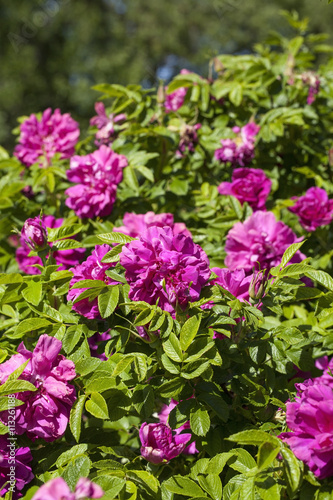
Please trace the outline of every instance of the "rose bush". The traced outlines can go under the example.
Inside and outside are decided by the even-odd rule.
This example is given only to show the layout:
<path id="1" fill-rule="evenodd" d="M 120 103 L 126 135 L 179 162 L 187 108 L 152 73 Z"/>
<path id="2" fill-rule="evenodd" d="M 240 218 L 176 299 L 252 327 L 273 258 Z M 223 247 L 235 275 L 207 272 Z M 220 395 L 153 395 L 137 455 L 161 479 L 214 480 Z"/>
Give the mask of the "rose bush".
<path id="1" fill-rule="evenodd" d="M 1 328 L 0 355 L 0 494 L 4 499 L 81 499 L 88 498 L 158 500 L 200 499 L 327 499 L 333 487 L 332 366 L 333 344 L 332 191 L 332 61 L 323 59 L 331 50 L 321 35 L 306 34 L 305 22 L 290 16 L 295 35 L 291 40 L 273 35 L 266 45 L 256 45 L 256 54 L 216 56 L 206 78 L 186 70 L 153 92 L 134 85 L 97 84 L 100 97 L 86 134 L 66 112 L 48 110 L 21 120 L 14 156 L 0 148 L 0 239 L 0 306 Z M 321 51 L 323 58 L 319 67 L 310 61 Z"/>

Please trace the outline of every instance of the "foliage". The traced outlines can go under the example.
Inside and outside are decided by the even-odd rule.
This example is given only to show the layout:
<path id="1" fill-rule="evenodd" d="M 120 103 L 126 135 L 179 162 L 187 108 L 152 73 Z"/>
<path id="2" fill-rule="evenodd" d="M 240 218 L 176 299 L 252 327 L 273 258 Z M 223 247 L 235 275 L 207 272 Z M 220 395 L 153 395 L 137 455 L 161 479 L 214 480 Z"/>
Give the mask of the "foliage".
<path id="1" fill-rule="evenodd" d="M 333 484 L 331 479 L 319 481 L 277 436 L 286 429 L 284 414 L 286 400 L 295 396 L 294 382 L 319 375 L 314 360 L 333 353 L 332 272 L 332 236 L 329 224 L 307 234 L 287 208 L 314 183 L 332 195 L 333 59 L 319 67 L 320 91 L 311 105 L 307 104 L 309 86 L 301 76 L 313 69 L 314 54 L 332 51 L 321 35 L 305 35 L 302 21 L 290 19 L 297 32 L 292 40 L 275 33 L 267 45 L 257 44 L 255 55 L 217 56 L 209 63 L 219 76 L 205 79 L 194 73 L 178 74 L 168 86 L 169 94 L 182 87 L 187 89 L 184 105 L 174 112 L 164 112 L 165 89 L 162 85 L 157 93 L 143 89 L 139 85 L 101 84 L 94 86 L 112 114 L 126 113 L 126 121 L 117 128 L 111 149 L 128 158 L 112 213 L 108 218 L 80 219 L 65 206 L 69 161 L 54 155 L 51 163 L 41 169 L 39 162 L 27 168 L 1 148 L 0 170 L 1 238 L 0 312 L 2 320 L 1 361 L 11 357 L 22 340 L 31 351 L 42 333 L 61 340 L 64 355 L 75 363 L 77 399 L 71 411 L 69 425 L 63 437 L 51 443 L 19 436 L 23 445 L 31 446 L 35 478 L 24 498 L 28 500 L 39 485 L 61 475 L 72 488 L 81 476 L 88 476 L 105 490 L 105 499 L 179 500 L 186 498 L 235 500 L 240 499 L 327 498 Z M 243 302 L 217 284 L 203 287 L 199 300 L 171 314 L 156 304 L 129 300 L 127 281 L 119 261 L 123 245 L 130 245 L 134 239 L 112 230 L 121 225 L 125 212 L 173 212 L 176 221 L 184 221 L 195 242 L 201 245 L 210 259 L 210 267 L 223 266 L 227 233 L 235 224 L 248 218 L 253 211 L 247 203 L 241 205 L 236 198 L 218 195 L 217 185 L 230 180 L 232 168 L 213 157 L 222 140 L 234 136 L 232 128 L 252 121 L 261 126 L 251 167 L 263 169 L 272 182 L 272 191 L 266 206 L 307 241 L 291 245 L 267 277 L 264 297 Z M 143 422 L 157 422 L 156 412 L 172 399 L 179 402 L 168 415 L 171 428 L 176 429 L 188 422 L 198 454 L 183 454 L 159 465 L 148 463 L 140 454 L 139 428 Z M 61 228 L 48 229 L 49 254 L 39 252 L 44 266 L 37 267 L 41 274 L 29 275 L 20 272 L 13 252 L 19 241 L 10 232 L 13 227 L 21 229 L 26 218 L 39 216 L 41 206 L 45 214 L 64 218 Z M 109 265 L 105 275 L 113 282 L 94 279 L 71 282 L 73 271 L 59 269 L 52 254 L 80 246 L 89 252 L 102 242 L 112 247 L 101 262 Z M 69 289 L 83 289 L 75 301 L 97 299 L 100 318 L 89 319 L 73 311 L 72 303 L 66 299 Z M 201 124 L 194 150 L 176 154 L 186 126 Z M 4 395 L 32 390 L 18 375 L 0 387 L 0 404 L 5 405 Z M 82 155 L 93 152 L 96 128 L 90 128 L 88 135 L 77 144 L 76 153 Z M 105 354 L 106 360 L 91 356 L 89 338 L 108 331 L 111 339 L 100 343 L 98 355 Z M 309 259 L 299 263 L 289 263 L 300 248 Z M 2 424 L 0 432 L 5 435 L 8 429 Z"/>

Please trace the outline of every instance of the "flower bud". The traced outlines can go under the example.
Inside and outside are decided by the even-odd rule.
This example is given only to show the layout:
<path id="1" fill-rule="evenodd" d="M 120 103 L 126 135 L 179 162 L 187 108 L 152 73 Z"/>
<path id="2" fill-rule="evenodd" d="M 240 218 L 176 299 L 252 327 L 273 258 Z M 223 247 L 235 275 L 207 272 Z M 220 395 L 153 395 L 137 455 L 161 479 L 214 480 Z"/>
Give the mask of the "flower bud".
<path id="1" fill-rule="evenodd" d="M 250 298 L 254 301 L 258 301 L 259 300 L 263 297 L 265 289 L 266 281 L 265 270 L 258 272 L 254 271 L 252 279 L 249 286 L 249 294 Z"/>
<path id="2" fill-rule="evenodd" d="M 36 217 L 34 218 L 30 218 L 25 221 L 21 234 L 22 237 L 31 250 L 38 251 L 44 250 L 48 246 L 47 241 L 47 232 L 46 227 L 40 217 Z"/>

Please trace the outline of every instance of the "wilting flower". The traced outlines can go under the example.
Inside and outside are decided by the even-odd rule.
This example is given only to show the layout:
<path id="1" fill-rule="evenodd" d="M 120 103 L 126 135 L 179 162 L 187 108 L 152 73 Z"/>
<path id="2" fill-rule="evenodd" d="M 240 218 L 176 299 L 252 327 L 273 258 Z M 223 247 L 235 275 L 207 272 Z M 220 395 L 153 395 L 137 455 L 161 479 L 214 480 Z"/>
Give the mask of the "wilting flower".
<path id="1" fill-rule="evenodd" d="M 107 115 L 105 109 L 104 103 L 100 102 L 95 102 L 95 110 L 98 116 L 94 116 L 90 121 L 90 126 L 95 126 L 99 129 L 96 134 L 96 139 L 95 144 L 98 146 L 103 145 L 101 144 L 109 145 L 116 136 L 116 131 L 115 127 L 117 123 L 119 124 L 123 122 L 127 119 L 127 115 L 123 113 L 121 114 L 115 115 L 111 113 Z"/>
<path id="2" fill-rule="evenodd" d="M 146 422 L 142 424 L 139 433 L 141 444 L 141 455 L 148 461 L 155 464 L 166 462 L 177 456 L 183 452 L 191 438 L 191 434 L 187 433 L 179 434 L 174 433 L 169 426 L 161 423 L 155 423 L 147 424 Z"/>
<path id="3" fill-rule="evenodd" d="M 20 241 L 21 246 L 16 249 L 16 259 L 20 270 L 28 274 L 40 274 L 41 272 L 37 267 L 33 267 L 35 264 L 42 265 L 42 259 L 38 256 L 29 256 L 31 249 L 26 243 L 26 239 L 21 236 Z M 73 266 L 77 265 L 83 258 L 85 253 L 85 248 L 75 248 L 77 249 L 59 250 L 53 252 L 53 256 L 56 262 L 60 266 L 58 270 L 66 270 Z M 63 222 L 63 219 L 56 219 L 51 215 L 49 216 L 42 216 L 42 222 L 43 228 L 57 228 L 61 226 Z M 52 247 L 52 243 L 48 244 Z"/>
<path id="4" fill-rule="evenodd" d="M 21 237 L 30 250 L 39 251 L 43 250 L 48 247 L 47 240 L 47 231 L 45 222 L 39 215 L 38 217 L 32 218 L 27 219 L 24 224 L 21 233 Z"/>
<path id="5" fill-rule="evenodd" d="M 202 287 L 207 284 L 210 274 L 208 257 L 199 245 L 195 244 L 191 238 L 182 234 L 175 234 L 171 227 L 159 227 L 153 226 L 143 232 L 138 240 L 134 240 L 124 246 L 120 255 L 120 263 L 125 269 L 125 275 L 130 286 L 129 299 L 136 301 L 144 301 L 150 304 L 157 304 L 163 309 L 170 312 L 175 310 L 177 304 L 184 310 L 189 302 L 198 300 Z"/>
<path id="6" fill-rule="evenodd" d="M 228 234 L 225 248 L 227 255 L 225 261 L 226 265 L 230 270 L 243 269 L 247 272 L 251 271 L 255 266 L 255 269 L 269 269 L 279 264 L 284 252 L 291 244 L 302 241 L 302 238 L 297 238 L 293 231 L 281 221 L 277 221 L 272 212 L 257 211 L 250 216 L 245 222 L 237 222 Z M 297 251 L 291 261 L 292 263 L 299 262 L 306 257 L 299 251 Z"/>
<path id="7" fill-rule="evenodd" d="M 70 269 L 73 273 L 73 277 L 70 282 L 70 287 L 82 280 L 99 280 L 103 281 L 107 284 L 115 284 L 117 283 L 106 275 L 106 271 L 116 264 L 114 263 L 102 263 L 101 260 L 111 248 L 108 244 L 104 244 L 102 245 L 97 245 L 90 256 L 81 264 Z M 98 307 L 98 300 L 97 297 L 92 300 L 88 298 L 84 298 L 73 304 L 72 309 L 79 314 L 91 319 L 100 318 Z M 83 292 L 88 288 L 76 288 L 70 290 L 67 296 L 67 301 L 74 301 Z"/>
<path id="8" fill-rule="evenodd" d="M 163 424 L 168 425 L 169 414 L 179 403 L 172 398 L 169 405 L 163 405 L 158 415 L 159 421 Z M 183 450 L 183 454 L 195 454 L 199 452 L 196 447 L 196 443 L 193 442 Z M 174 431 L 177 435 L 181 433 L 185 430 L 190 430 L 190 421 L 186 421 L 185 423 L 176 429 Z"/>
<path id="9" fill-rule="evenodd" d="M 175 156 L 178 158 L 183 158 L 186 154 L 194 152 L 194 148 L 198 141 L 198 137 L 197 130 L 201 128 L 202 125 L 199 123 L 192 126 L 190 125 L 185 125 L 181 128 L 180 133 L 181 138 Z"/>
<path id="10" fill-rule="evenodd" d="M 255 138 L 261 128 L 253 122 L 250 122 L 241 128 L 237 126 L 232 129 L 235 134 L 237 134 L 236 138 L 232 139 L 225 139 L 221 140 L 222 148 L 217 149 L 215 152 L 215 158 L 222 162 L 230 162 L 234 166 L 239 166 L 243 167 L 250 163 L 253 158 L 255 153 L 254 148 Z"/>
<path id="11" fill-rule="evenodd" d="M 264 209 L 266 201 L 271 189 L 272 182 L 261 169 L 245 168 L 236 168 L 232 174 L 232 182 L 223 182 L 218 186 L 218 190 L 221 195 L 231 195 L 238 199 L 242 205 L 245 201 L 251 206 L 253 210 L 257 210 Z"/>
<path id="12" fill-rule="evenodd" d="M 20 125 L 20 134 L 19 143 L 15 148 L 14 155 L 25 165 L 29 167 L 36 162 L 39 157 L 44 157 L 46 161 L 46 166 L 49 165 L 51 160 L 56 153 L 60 153 L 62 159 L 66 159 L 70 157 L 74 154 L 74 148 L 78 140 L 80 133 L 78 123 L 67 113 L 62 115 L 59 109 L 56 109 L 52 115 L 52 108 L 48 108 L 43 113 L 40 120 L 34 113 Z M 44 165 L 45 163 L 41 160 L 40 166 Z"/>
<path id="13" fill-rule="evenodd" d="M 125 156 L 117 154 L 113 150 L 103 144 L 99 149 L 92 153 L 85 156 L 72 156 L 70 164 L 70 168 L 67 172 L 68 180 L 77 184 L 64 191 L 67 196 L 66 205 L 75 212 L 78 217 L 83 218 L 104 217 L 111 214 L 116 197 L 117 187 L 123 177 L 123 168 L 127 166 L 128 162 Z"/>
<path id="14" fill-rule="evenodd" d="M 33 459 L 29 447 L 20 447 L 16 448 L 16 441 L 4 436 L 0 436 L 0 496 L 4 497 L 9 490 L 10 487 L 13 492 L 13 500 L 15 500 L 22 497 L 21 491 L 34 477 L 31 467 L 28 465 Z M 14 474 L 11 479 L 11 467 L 15 467 Z"/>
<path id="15" fill-rule="evenodd" d="M 294 206 L 288 208 L 291 212 L 296 214 L 299 218 L 299 221 L 303 228 L 309 231 L 315 231 L 317 227 L 327 225 L 331 223 L 333 215 L 333 200 L 329 199 L 326 191 L 318 187 L 311 187 L 304 195 L 295 199 L 297 200 Z"/>
<path id="16" fill-rule="evenodd" d="M 62 347 L 62 341 L 44 334 L 39 339 L 33 352 L 27 350 L 22 342 L 17 349 L 18 353 L 0 366 L 0 383 L 3 384 L 11 374 L 21 365 L 29 359 L 29 362 L 18 380 L 27 380 L 36 387 L 36 391 L 26 391 L 15 394 L 16 398 L 24 402 L 24 404 L 15 408 L 15 434 L 23 434 L 25 431 L 30 439 L 42 438 L 46 441 L 51 442 L 63 435 L 67 427 L 71 408 L 76 398 L 74 387 L 67 382 L 76 376 L 74 363 L 58 353 Z M 8 422 L 8 412 L 4 410 L 1 414 L 1 421 Z"/>
<path id="17" fill-rule="evenodd" d="M 173 228 L 174 234 L 183 234 L 187 236 L 191 236 L 190 231 L 186 227 L 184 223 L 175 223 L 173 215 L 170 213 L 155 214 L 154 212 L 150 211 L 145 214 L 125 213 L 123 219 L 123 226 L 114 229 L 114 231 L 128 235 L 135 238 L 139 236 L 149 227 L 156 226 L 161 227 L 168 226 Z"/>
<path id="18" fill-rule="evenodd" d="M 288 444 L 298 459 L 304 461 L 312 472 L 320 479 L 324 479 L 333 475 L 333 434 L 332 430 L 333 414 L 333 378 L 331 374 L 333 366 L 332 360 L 329 364 L 326 357 L 316 362 L 316 366 L 325 370 L 322 376 L 312 379 L 305 380 L 302 384 L 294 384 L 298 390 L 295 401 L 286 403 L 286 417 L 287 425 L 291 431 L 283 433 L 278 437 Z"/>
<path id="19" fill-rule="evenodd" d="M 32 498 L 32 500 L 80 500 L 101 498 L 104 494 L 104 492 L 99 485 L 90 481 L 88 478 L 82 477 L 77 482 L 74 493 L 72 492 L 63 478 L 59 477 L 50 480 L 42 486 Z"/>

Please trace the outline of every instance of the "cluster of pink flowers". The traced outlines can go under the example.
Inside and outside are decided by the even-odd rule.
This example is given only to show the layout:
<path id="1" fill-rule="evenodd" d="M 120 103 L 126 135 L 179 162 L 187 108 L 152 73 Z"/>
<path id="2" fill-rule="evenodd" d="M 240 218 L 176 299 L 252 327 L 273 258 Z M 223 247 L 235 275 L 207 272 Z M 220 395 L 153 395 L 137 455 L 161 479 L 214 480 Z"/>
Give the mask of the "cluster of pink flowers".
<path id="1" fill-rule="evenodd" d="M 215 158 L 221 162 L 225 163 L 230 162 L 234 167 L 239 166 L 243 167 L 249 164 L 254 157 L 255 152 L 254 149 L 255 138 L 261 128 L 253 122 L 250 122 L 241 128 L 237 126 L 232 128 L 233 132 L 237 135 L 235 139 L 225 139 L 221 140 L 222 148 L 217 149 L 215 152 Z"/>
<path id="2" fill-rule="evenodd" d="M 40 274 L 41 271 L 33 265 L 42 265 L 42 259 L 38 256 L 29 256 L 31 249 L 38 250 L 44 249 L 47 244 L 47 228 L 57 228 L 62 225 L 63 219 L 56 219 L 52 216 L 43 216 L 42 218 L 38 217 L 26 221 L 23 228 L 20 239 L 20 245 L 16 251 L 16 259 L 20 270 L 28 274 Z M 53 256 L 56 262 L 60 266 L 58 270 L 66 270 L 76 265 L 83 259 L 85 252 L 85 248 L 76 248 L 78 249 L 60 250 L 54 251 Z M 49 243 L 50 247 L 52 247 L 52 243 Z"/>
<path id="3" fill-rule="evenodd" d="M 184 223 L 175 223 L 173 215 L 170 213 L 155 214 L 154 212 L 150 211 L 143 214 L 125 213 L 123 219 L 123 226 L 115 227 L 114 231 L 123 233 L 135 238 L 141 235 L 149 227 L 155 226 L 159 227 L 170 226 L 173 230 L 174 234 L 183 234 L 186 236 L 191 236 L 190 231 L 186 227 Z"/>
<path id="4" fill-rule="evenodd" d="M 96 139 L 95 143 L 98 147 L 103 144 L 108 145 L 111 143 L 116 136 L 116 127 L 122 123 L 127 119 L 127 115 L 123 113 L 121 114 L 115 115 L 111 113 L 107 115 L 105 109 L 104 103 L 100 102 L 95 102 L 95 110 L 97 115 L 93 117 L 90 121 L 90 125 L 97 127 Z"/>
<path id="5" fill-rule="evenodd" d="M 231 195 L 238 199 L 242 205 L 245 201 L 251 206 L 253 210 L 261 210 L 265 209 L 265 203 L 270 192 L 272 183 L 270 179 L 268 179 L 263 170 L 250 168 L 236 168 L 232 174 L 232 182 L 223 182 L 218 186 L 218 190 L 221 195 Z"/>
<path id="6" fill-rule="evenodd" d="M 286 402 L 286 419 L 290 432 L 282 433 L 279 437 L 290 446 L 297 458 L 305 462 L 309 468 L 320 480 L 333 475 L 333 435 L 332 431 L 333 413 L 333 379 L 332 375 L 333 365 L 333 361 L 328 362 L 327 356 L 316 361 L 317 368 L 323 370 L 323 375 L 313 379 L 308 379 L 301 383 L 295 385 L 298 391 L 294 402 Z"/>
<path id="7" fill-rule="evenodd" d="M 107 284 L 115 284 L 117 283 L 106 275 L 107 270 L 115 264 L 105 264 L 100 261 L 111 248 L 107 243 L 102 245 L 97 245 L 90 256 L 81 264 L 70 269 L 73 273 L 73 277 L 70 282 L 71 287 L 76 283 L 82 280 L 98 280 L 103 281 Z M 79 314 L 90 319 L 100 318 L 98 307 L 98 299 L 89 300 L 89 298 L 84 298 L 73 304 L 72 308 Z M 88 288 L 75 288 L 70 290 L 67 296 L 67 301 L 73 301 L 83 292 Z"/>
<path id="8" fill-rule="evenodd" d="M 178 434 L 171 429 L 168 425 L 161 423 L 153 423 L 147 424 L 146 422 L 141 425 L 139 433 L 141 444 L 141 455 L 148 461 L 152 463 L 157 464 L 164 462 L 167 462 L 176 457 L 185 450 L 187 444 L 191 438 L 191 434 L 188 433 Z"/>
<path id="9" fill-rule="evenodd" d="M 28 167 L 35 163 L 40 157 L 44 158 L 39 165 L 44 166 L 48 166 L 55 154 L 60 153 L 62 159 L 70 158 L 74 153 L 76 144 L 80 134 L 78 123 L 72 119 L 68 112 L 62 115 L 59 109 L 56 109 L 52 115 L 52 108 L 49 108 L 44 111 L 40 120 L 34 113 L 21 124 L 19 142 L 15 149 L 14 154 L 22 163 Z"/>
<path id="10" fill-rule="evenodd" d="M 145 301 L 150 304 L 157 304 L 163 309 L 173 313 L 177 304 L 184 310 L 189 302 L 198 300 L 202 287 L 206 285 L 210 277 L 209 262 L 208 257 L 199 245 L 195 244 L 191 238 L 182 234 L 175 234 L 171 227 L 159 227 L 153 226 L 144 231 L 140 238 L 124 245 L 120 258 L 120 263 L 125 269 L 125 275 L 130 286 L 129 299 L 136 301 Z"/>
<path id="11" fill-rule="evenodd" d="M 318 227 L 330 224 L 333 216 L 333 200 L 329 199 L 326 191 L 318 187 L 310 187 L 303 197 L 295 198 L 296 202 L 293 207 L 289 207 L 289 211 L 297 215 L 300 223 L 304 229 L 311 232 L 316 230 Z"/>
<path id="12" fill-rule="evenodd" d="M 247 273 L 254 269 L 269 269 L 279 264 L 283 254 L 288 247 L 292 244 L 303 240 L 297 237 L 290 228 L 281 221 L 277 221 L 272 212 L 256 211 L 244 222 L 237 222 L 229 232 L 227 237 L 225 249 L 227 254 L 225 261 L 226 265 L 230 270 L 243 269 Z M 298 250 L 291 262 L 295 263 L 301 261 L 306 257 Z"/>
<path id="13" fill-rule="evenodd" d="M 123 170 L 128 164 L 126 157 L 118 154 L 108 147 L 103 144 L 99 149 L 92 153 L 84 156 L 72 156 L 70 163 L 70 168 L 67 172 L 68 180 L 76 184 L 65 191 L 65 193 L 68 197 L 66 200 L 66 205 L 75 212 L 78 217 L 83 218 L 105 217 L 111 214 L 116 197 L 117 187 L 123 177 Z"/>
<path id="14" fill-rule="evenodd" d="M 62 347 L 61 341 L 44 334 L 39 339 L 33 352 L 27 350 L 22 342 L 17 349 L 18 353 L 0 366 L 0 383 L 5 383 L 11 373 L 25 362 L 29 361 L 19 379 L 28 381 L 36 387 L 36 391 L 27 391 L 15 394 L 16 399 L 22 400 L 24 404 L 15 408 L 15 432 L 19 435 L 25 433 L 32 439 L 41 438 L 50 442 L 62 436 L 66 430 L 72 405 L 76 399 L 75 390 L 68 382 L 76 376 L 74 363 L 58 353 Z M 8 412 L 4 411 L 0 413 L 2 422 L 8 423 Z"/>
<path id="15" fill-rule="evenodd" d="M 12 499 L 15 500 L 22 497 L 22 491 L 26 484 L 32 481 L 34 475 L 29 464 L 33 459 L 29 447 L 22 447 L 16 448 L 16 440 L 4 436 L 0 436 L 0 496 L 3 498 L 10 488 L 13 493 Z M 15 485 L 11 484 L 10 475 L 10 468 L 14 465 L 15 469 L 15 479 L 13 478 Z"/>
<path id="16" fill-rule="evenodd" d="M 192 126 L 190 125 L 186 125 L 181 129 L 180 134 L 181 138 L 175 156 L 180 159 L 184 157 L 187 153 L 193 153 L 195 149 L 195 146 L 198 142 L 198 136 L 197 131 L 203 126 L 199 123 Z"/>
<path id="17" fill-rule="evenodd" d="M 78 500 L 95 499 L 103 497 L 104 493 L 100 486 L 95 483 L 91 482 L 88 478 L 82 477 L 79 479 L 75 487 L 75 491 L 72 492 L 63 478 L 58 477 L 53 479 L 52 479 L 43 485 L 32 498 L 32 500 Z"/>

